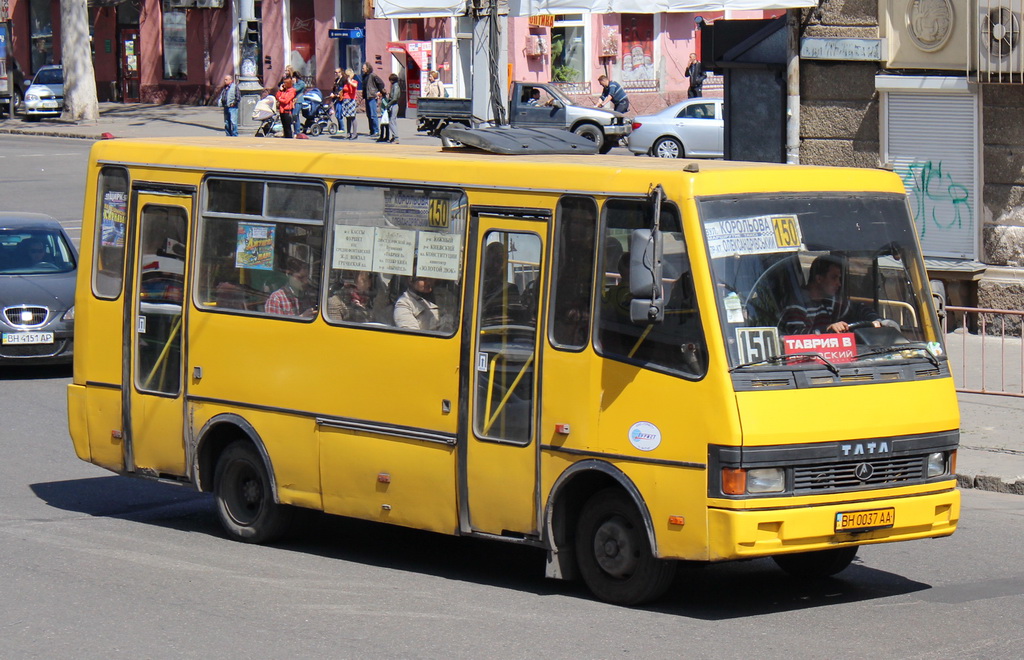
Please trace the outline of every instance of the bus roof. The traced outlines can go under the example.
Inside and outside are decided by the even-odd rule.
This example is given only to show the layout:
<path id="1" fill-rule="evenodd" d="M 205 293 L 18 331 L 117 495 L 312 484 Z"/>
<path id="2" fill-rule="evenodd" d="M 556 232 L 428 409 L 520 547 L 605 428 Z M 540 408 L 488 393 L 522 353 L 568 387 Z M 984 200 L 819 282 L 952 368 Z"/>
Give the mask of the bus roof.
<path id="1" fill-rule="evenodd" d="M 260 138 L 199 137 L 195 138 L 159 138 L 100 141 L 94 144 L 91 159 L 101 165 L 118 164 L 158 171 L 162 169 L 227 172 L 334 179 L 358 178 L 474 188 L 503 188 L 595 194 L 644 194 L 654 184 L 661 183 L 671 196 L 690 196 L 824 191 L 904 193 L 902 182 L 892 171 L 715 160 L 682 160 L 610 155 L 497 155 L 479 151 L 415 145 L 393 145 L 326 140 L 308 141 Z M 137 173 L 131 177 L 149 179 L 154 175 Z"/>

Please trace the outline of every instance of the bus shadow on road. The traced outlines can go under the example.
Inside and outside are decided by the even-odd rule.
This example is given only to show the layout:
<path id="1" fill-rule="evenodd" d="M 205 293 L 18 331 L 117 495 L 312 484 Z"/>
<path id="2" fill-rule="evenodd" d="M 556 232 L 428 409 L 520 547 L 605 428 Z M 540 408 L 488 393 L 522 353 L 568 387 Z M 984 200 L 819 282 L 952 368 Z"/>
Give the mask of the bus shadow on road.
<path id="1" fill-rule="evenodd" d="M 479 539 L 452 536 L 299 510 L 290 534 L 270 549 L 275 552 L 298 553 L 529 593 L 547 597 L 593 600 L 582 583 L 544 579 L 545 552 L 538 548 Z M 702 620 L 724 620 L 888 598 L 930 589 L 929 585 L 865 565 L 860 559 L 836 577 L 814 581 L 797 580 L 780 571 L 770 559 L 708 565 L 682 562 L 672 588 L 664 599 L 640 609 Z M 31 484 L 32 492 L 52 507 L 93 516 L 117 518 L 187 532 L 226 537 L 217 521 L 212 496 L 190 488 L 119 476 Z"/>

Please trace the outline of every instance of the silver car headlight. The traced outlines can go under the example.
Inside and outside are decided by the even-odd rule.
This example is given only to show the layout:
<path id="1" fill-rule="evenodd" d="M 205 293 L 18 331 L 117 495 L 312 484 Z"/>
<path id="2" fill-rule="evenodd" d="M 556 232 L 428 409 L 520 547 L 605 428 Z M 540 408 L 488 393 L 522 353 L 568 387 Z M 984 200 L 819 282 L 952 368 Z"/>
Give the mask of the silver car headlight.
<path id="1" fill-rule="evenodd" d="M 25 96 L 25 100 L 28 101 L 36 101 L 40 100 L 38 95 L 34 93 L 27 93 Z"/>
<path id="2" fill-rule="evenodd" d="M 928 478 L 940 476 L 946 473 L 946 456 L 944 452 L 935 452 L 928 455 L 927 460 L 927 476 Z"/>
<path id="3" fill-rule="evenodd" d="M 748 493 L 768 493 L 783 492 L 785 489 L 785 471 L 781 468 L 756 468 L 758 469 L 748 469 L 746 489 Z"/>

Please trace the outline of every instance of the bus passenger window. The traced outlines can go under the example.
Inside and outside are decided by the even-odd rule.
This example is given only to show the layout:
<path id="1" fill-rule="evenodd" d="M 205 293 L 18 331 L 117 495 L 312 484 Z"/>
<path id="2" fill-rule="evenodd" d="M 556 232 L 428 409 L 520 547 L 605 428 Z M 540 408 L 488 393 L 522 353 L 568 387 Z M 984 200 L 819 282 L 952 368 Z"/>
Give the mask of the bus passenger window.
<path id="1" fill-rule="evenodd" d="M 582 197 L 565 197 L 560 200 L 556 214 L 556 244 L 549 333 L 551 343 L 560 348 L 581 349 L 588 343 L 593 290 L 593 278 L 597 205 L 593 199 Z"/>
<path id="2" fill-rule="evenodd" d="M 325 303 L 325 317 L 329 322 L 367 326 L 385 326 L 407 331 L 446 335 L 454 334 L 458 326 L 458 313 L 462 276 L 462 249 L 468 207 L 465 195 L 459 191 L 360 185 L 338 185 L 335 190 L 335 211 L 331 226 L 327 299 Z"/>
<path id="3" fill-rule="evenodd" d="M 128 172 L 122 167 L 106 167 L 100 172 L 98 198 L 95 244 L 92 279 L 94 293 L 98 298 L 115 299 L 121 294 L 123 282 L 129 187 Z"/>
<path id="4" fill-rule="evenodd" d="M 629 238 L 633 230 L 650 226 L 650 203 L 630 200 L 609 200 L 604 207 L 602 246 L 602 290 L 597 327 L 597 345 L 602 355 L 639 363 L 652 368 L 692 376 L 702 376 L 707 369 L 707 351 L 695 297 L 694 285 L 677 209 L 669 204 L 663 205 L 660 223 L 664 245 L 662 293 L 665 299 L 665 317 L 663 322 L 650 325 L 633 324 L 630 318 L 631 295 L 629 285 Z"/>
<path id="5" fill-rule="evenodd" d="M 319 301 L 323 245 L 323 219 L 326 194 L 322 185 L 302 182 L 281 183 L 253 180 L 211 178 L 206 181 L 205 206 L 200 227 L 200 251 L 196 282 L 196 303 L 204 308 L 307 318 L 315 316 Z"/>

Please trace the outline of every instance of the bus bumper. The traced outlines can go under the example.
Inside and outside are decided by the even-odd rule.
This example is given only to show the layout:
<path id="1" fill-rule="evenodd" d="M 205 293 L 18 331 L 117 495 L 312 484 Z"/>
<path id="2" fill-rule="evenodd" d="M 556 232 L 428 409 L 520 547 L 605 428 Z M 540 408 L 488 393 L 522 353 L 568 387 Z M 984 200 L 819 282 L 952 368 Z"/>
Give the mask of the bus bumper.
<path id="1" fill-rule="evenodd" d="M 778 508 L 758 510 L 731 510 L 716 508 L 709 510 L 710 559 L 714 561 L 749 558 L 793 552 L 822 550 L 841 546 L 871 544 L 947 536 L 954 532 L 960 515 L 960 491 L 952 489 L 940 492 L 825 505 L 821 504 L 796 508 Z M 891 510 L 892 526 L 861 531 L 837 531 L 838 519 L 863 512 L 866 522 L 878 511 L 883 522 L 889 522 L 887 510 Z"/>

